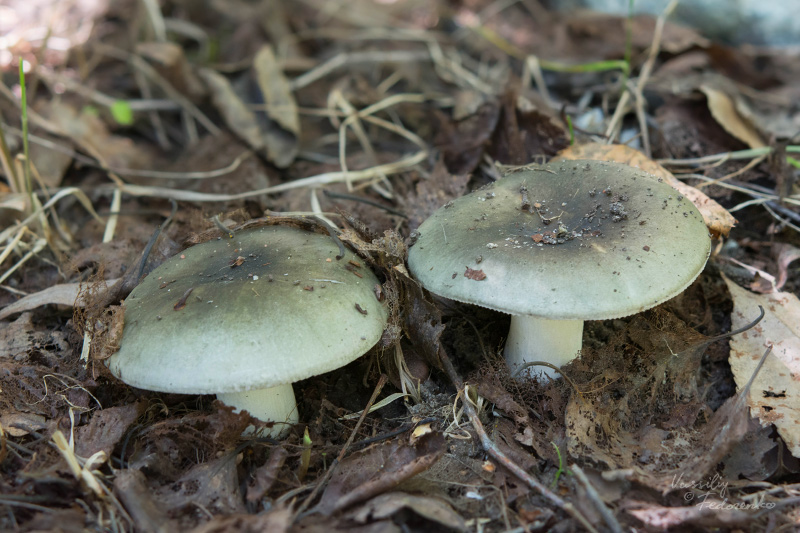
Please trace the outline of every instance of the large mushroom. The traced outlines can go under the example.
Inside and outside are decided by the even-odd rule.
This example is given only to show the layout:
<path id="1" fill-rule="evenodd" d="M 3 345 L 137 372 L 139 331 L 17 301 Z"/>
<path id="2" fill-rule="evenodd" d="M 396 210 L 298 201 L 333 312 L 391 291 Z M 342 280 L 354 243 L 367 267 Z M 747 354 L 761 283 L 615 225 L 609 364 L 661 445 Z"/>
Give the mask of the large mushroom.
<path id="1" fill-rule="evenodd" d="M 409 269 L 425 288 L 438 295 L 511 314 L 512 318 L 504 354 L 510 369 L 515 374 L 529 362 L 542 361 L 560 367 L 579 355 L 584 321 L 618 318 L 641 312 L 678 295 L 702 272 L 710 252 L 710 237 L 701 215 L 690 201 L 656 177 L 623 164 L 594 161 L 565 161 L 513 172 L 484 188 L 464 196 L 440 208 L 418 228 L 416 240 L 409 252 Z M 551 368 L 539 367 L 548 378 L 557 375 Z"/>
<path id="2" fill-rule="evenodd" d="M 143 389 L 186 394 L 216 394 L 222 402 L 247 411 L 260 420 L 277 422 L 269 435 L 278 437 L 288 425 L 299 420 L 291 383 L 344 366 L 369 350 L 381 337 L 388 313 L 375 296 L 376 276 L 349 250 L 338 260 L 339 246 L 328 236 L 282 226 L 267 226 L 236 233 L 232 239 L 213 240 L 192 247 L 153 270 L 124 301 L 125 323 L 120 349 L 105 362 L 112 373 L 128 384 Z"/>

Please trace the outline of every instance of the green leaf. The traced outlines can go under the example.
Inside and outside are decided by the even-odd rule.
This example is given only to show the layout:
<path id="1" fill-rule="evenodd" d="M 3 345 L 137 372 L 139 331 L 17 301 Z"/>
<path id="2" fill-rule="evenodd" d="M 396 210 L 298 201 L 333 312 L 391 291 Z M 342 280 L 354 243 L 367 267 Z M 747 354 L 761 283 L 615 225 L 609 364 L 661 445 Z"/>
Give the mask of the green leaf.
<path id="1" fill-rule="evenodd" d="M 117 123 L 124 126 L 128 126 L 133 124 L 133 112 L 128 102 L 124 100 L 116 100 L 110 107 L 111 114 Z"/>

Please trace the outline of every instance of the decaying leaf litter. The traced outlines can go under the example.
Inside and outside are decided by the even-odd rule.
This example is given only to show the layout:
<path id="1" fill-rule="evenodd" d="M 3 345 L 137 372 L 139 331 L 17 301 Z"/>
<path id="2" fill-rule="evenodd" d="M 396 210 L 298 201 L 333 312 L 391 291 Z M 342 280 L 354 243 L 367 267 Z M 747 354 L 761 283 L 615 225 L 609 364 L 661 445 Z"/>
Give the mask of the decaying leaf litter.
<path id="1" fill-rule="evenodd" d="M 789 530 L 797 521 L 797 327 L 798 318 L 796 158 L 798 66 L 790 50 L 724 46 L 660 18 L 554 13 L 534 3 L 348 2 L 334 10 L 328 2 L 203 4 L 114 2 L 104 10 L 78 5 L 20 20 L 6 32 L 2 93 L 3 162 L 0 417 L 0 527 L 4 530 L 386 530 L 505 531 L 667 529 Z M 404 263 L 412 232 L 438 208 L 497 179 L 510 168 L 556 158 L 619 161 L 653 173 L 698 207 L 715 241 L 712 256 L 702 276 L 676 299 L 629 318 L 587 323 L 582 357 L 564 368 L 565 379 L 552 382 L 511 379 L 501 357 L 508 316 L 431 296 L 411 279 Z M 295 384 L 300 423 L 281 441 L 242 437 L 251 420 L 206 396 L 184 396 L 136 390 L 111 377 L 101 361 L 116 350 L 123 319 L 119 303 L 145 273 L 191 244 L 233 235 L 240 228 L 283 223 L 326 234 L 332 225 L 383 282 L 376 290 L 391 311 L 385 333 L 372 353 L 342 369 Z M 765 318 L 750 330 L 726 337 L 757 319 L 761 305 Z M 25 107 L 17 68 L 20 57 L 25 71 Z M 754 381 L 753 372 L 768 346 L 774 347 Z"/>

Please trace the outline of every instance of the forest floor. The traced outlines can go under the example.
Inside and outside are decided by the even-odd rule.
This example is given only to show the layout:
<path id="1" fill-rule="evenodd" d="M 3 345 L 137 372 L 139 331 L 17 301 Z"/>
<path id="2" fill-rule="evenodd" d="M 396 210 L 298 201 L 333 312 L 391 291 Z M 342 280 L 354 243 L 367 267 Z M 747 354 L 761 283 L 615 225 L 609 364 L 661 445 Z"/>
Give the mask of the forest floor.
<path id="1" fill-rule="evenodd" d="M 435 531 L 791 531 L 800 523 L 800 277 L 794 260 L 800 257 L 799 147 L 792 144 L 800 131 L 800 63 L 796 49 L 721 44 L 661 17 L 551 12 L 534 1 L 186 1 L 28 2 L 0 5 L 0 157 L 4 179 L 0 184 L 0 531 L 380 532 Z M 441 298 L 423 290 L 407 273 L 407 251 L 420 224 L 446 203 L 491 184 L 512 168 L 560 159 L 617 161 L 649 171 L 696 205 L 713 238 L 705 271 L 679 296 L 634 316 L 585 323 L 582 356 L 563 368 L 563 379 L 512 378 L 501 356 L 511 317 L 503 313 Z M 299 421 L 280 439 L 242 433 L 249 424 L 269 428 L 207 395 L 172 394 L 130 387 L 112 375 L 103 362 L 117 350 L 123 330 L 123 300 L 146 272 L 194 244 L 235 234 L 241 225 L 295 225 L 328 235 L 325 218 L 378 277 L 389 325 L 370 353 L 341 368 L 294 383 Z"/>

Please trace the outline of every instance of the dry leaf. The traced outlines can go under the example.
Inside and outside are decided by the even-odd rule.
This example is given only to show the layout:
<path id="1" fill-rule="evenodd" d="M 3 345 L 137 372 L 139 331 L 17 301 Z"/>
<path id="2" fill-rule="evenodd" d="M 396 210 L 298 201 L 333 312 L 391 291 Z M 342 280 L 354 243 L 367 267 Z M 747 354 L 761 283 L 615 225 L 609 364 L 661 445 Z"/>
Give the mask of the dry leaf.
<path id="1" fill-rule="evenodd" d="M 29 148 L 30 152 L 29 156 L 32 164 L 44 184 L 49 187 L 58 187 L 72 162 L 72 156 L 67 153 L 60 152 L 48 146 L 44 146 L 37 143 L 30 143 Z M 44 132 L 36 132 L 38 136 L 42 137 L 46 140 L 57 144 L 61 140 L 55 136 L 43 131 Z"/>
<path id="2" fill-rule="evenodd" d="M 94 411 L 89 423 L 77 428 L 75 434 L 75 454 L 84 457 L 89 457 L 102 450 L 110 457 L 115 447 L 124 436 L 128 429 L 144 411 L 147 406 L 143 401 Z"/>
<path id="3" fill-rule="evenodd" d="M 776 284 L 776 289 L 781 289 L 787 281 L 789 264 L 798 259 L 800 259 L 800 249 L 790 244 L 775 244 L 774 247 L 777 247 L 778 252 L 778 256 L 776 261 L 778 269 L 778 274 Z"/>
<path id="4" fill-rule="evenodd" d="M 742 262 L 732 257 L 725 257 L 724 260 L 730 262 L 747 271 L 749 274 L 753 276 L 753 280 L 749 285 L 749 289 L 754 292 L 761 293 L 773 293 L 777 288 L 775 277 L 765 271 Z"/>
<path id="5" fill-rule="evenodd" d="M 646 157 L 643 153 L 624 145 L 604 145 L 596 143 L 588 143 L 579 145 L 573 145 L 559 153 L 554 160 L 590 159 L 617 162 L 626 164 L 662 178 L 671 186 L 690 200 L 700 211 L 709 230 L 713 235 L 727 237 L 732 227 L 736 224 L 736 220 L 726 209 L 697 189 L 677 180 L 671 173 L 658 163 Z"/>
<path id="6" fill-rule="evenodd" d="M 64 137 L 71 140 L 107 166 L 122 168 L 145 168 L 151 165 L 154 157 L 144 143 L 136 143 L 130 138 L 112 134 L 100 117 L 87 110 L 80 112 L 63 101 L 52 100 L 41 112 Z"/>
<path id="7" fill-rule="evenodd" d="M 239 98 L 229 80 L 212 69 L 201 69 L 198 73 L 208 87 L 214 104 L 228 126 L 232 131 L 256 150 L 260 150 L 264 145 L 257 119 L 254 113 L 250 111 L 243 101 Z"/>
<path id="8" fill-rule="evenodd" d="M 276 506 L 265 513 L 257 514 L 235 514 L 214 516 L 210 521 L 193 529 L 190 533 L 224 533 L 228 532 L 247 533 L 260 533 L 264 532 L 277 533 L 284 533 L 290 531 L 292 523 L 293 512 L 289 507 L 285 507 L 281 504 Z"/>
<path id="9" fill-rule="evenodd" d="M 115 470 L 113 485 L 115 494 L 123 504 L 136 525 L 137 530 L 146 533 L 161 533 L 174 530 L 179 526 L 168 519 L 166 512 L 154 497 L 151 489 L 147 484 L 146 477 L 142 471 L 130 469 Z M 243 533 L 245 529 L 236 529 Z"/>
<path id="10" fill-rule="evenodd" d="M 733 100 L 724 92 L 703 83 L 699 88 L 707 97 L 709 110 L 716 121 L 730 134 L 747 145 L 751 148 L 758 148 L 766 146 L 760 135 L 752 124 L 748 121 L 739 113 Z"/>
<path id="11" fill-rule="evenodd" d="M 363 524 L 378 520 L 390 518 L 407 510 L 411 511 L 437 525 L 437 529 L 447 529 L 453 531 L 468 531 L 464 521 L 446 502 L 434 497 L 418 496 L 400 492 L 390 492 L 376 497 L 370 500 L 362 507 L 348 514 L 357 523 Z"/>
<path id="12" fill-rule="evenodd" d="M 253 62 L 253 66 L 259 87 L 263 93 L 264 99 L 268 107 L 268 113 L 271 119 L 278 123 L 281 127 L 295 136 L 299 135 L 300 129 L 300 122 L 296 103 L 289 83 L 284 75 L 280 65 L 275 57 L 271 47 L 267 45 L 258 52 Z"/>
<path id="13" fill-rule="evenodd" d="M 764 425 L 774 423 L 791 453 L 796 457 L 800 457 L 800 426 L 797 422 L 800 417 L 800 329 L 800 300 L 792 293 L 776 292 L 769 294 L 755 294 L 740 287 L 723 275 L 734 302 L 731 328 L 736 329 L 744 326 L 759 314 L 759 306 L 763 307 L 765 314 L 764 319 L 754 328 L 732 338 L 730 344 L 730 364 L 738 387 L 744 386 L 750 378 L 766 347 L 770 345 L 774 346 L 763 367 L 752 386 L 748 399 L 753 415 L 758 417 Z"/>
<path id="14" fill-rule="evenodd" d="M 47 421 L 44 416 L 34 413 L 14 412 L 0 414 L 0 425 L 5 433 L 15 438 L 25 436 L 33 432 L 41 431 L 47 428 Z"/>
<path id="15" fill-rule="evenodd" d="M 754 481 L 765 481 L 775 473 L 779 465 L 779 454 L 777 438 L 772 438 L 773 427 L 762 427 L 757 419 L 751 418 L 748 422 L 748 430 L 743 439 L 735 445 L 723 462 L 724 464 L 723 474 L 726 479 L 748 479 Z"/>
<path id="16" fill-rule="evenodd" d="M 136 44 L 136 52 L 151 62 L 158 73 L 162 76 L 176 89 L 194 102 L 200 101 L 207 93 L 206 89 L 202 82 L 194 73 L 186 57 L 183 49 L 180 45 L 170 42 L 144 42 Z"/>
<path id="17" fill-rule="evenodd" d="M 433 432 L 419 438 L 413 445 L 397 440 L 377 445 L 355 452 L 339 463 L 314 511 L 328 515 L 387 492 L 402 482 L 428 469 L 439 460 L 446 450 L 445 440 L 441 433 Z"/>

